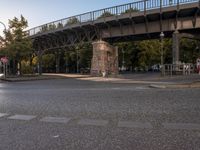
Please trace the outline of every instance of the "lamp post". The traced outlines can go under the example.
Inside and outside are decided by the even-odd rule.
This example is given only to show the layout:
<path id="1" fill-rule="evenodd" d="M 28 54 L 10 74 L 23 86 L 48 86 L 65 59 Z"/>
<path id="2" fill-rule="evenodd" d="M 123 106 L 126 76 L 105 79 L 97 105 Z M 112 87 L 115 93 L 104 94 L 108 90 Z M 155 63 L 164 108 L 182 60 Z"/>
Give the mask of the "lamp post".
<path id="1" fill-rule="evenodd" d="M 6 25 L 2 22 L 0 20 L 0 25 L 1 23 L 4 27 L 4 30 L 6 30 Z"/>
<path id="2" fill-rule="evenodd" d="M 4 68 L 3 66 L 4 70 L 4 77 L 6 80 L 6 76 L 7 72 L 6 74 L 7 70 L 7 61 L 6 56 L 5 59 L 1 59 L 6 61 L 3 61 L 4 66 L 3 64 Z M 4 27 L 4 31 L 6 31 L 6 25 L 2 22 L 0 20 L 0 25 L 1 23 Z"/>
<path id="3" fill-rule="evenodd" d="M 163 77 L 164 73 L 164 65 L 163 52 L 163 46 L 164 34 L 162 31 L 160 34 L 160 43 L 161 57 L 161 74 Z"/>

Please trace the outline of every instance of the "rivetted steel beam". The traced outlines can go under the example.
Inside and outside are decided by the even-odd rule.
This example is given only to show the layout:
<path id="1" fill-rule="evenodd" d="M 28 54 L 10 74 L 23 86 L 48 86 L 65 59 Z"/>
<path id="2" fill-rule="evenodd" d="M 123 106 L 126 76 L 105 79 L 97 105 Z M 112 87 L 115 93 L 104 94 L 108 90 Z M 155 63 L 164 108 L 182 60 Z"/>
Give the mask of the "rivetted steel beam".
<path id="1" fill-rule="evenodd" d="M 193 24 L 194 29 L 195 28 L 197 23 L 197 17 L 200 11 L 200 8 L 197 8 L 194 14 L 193 21 L 192 20 Z"/>
<path id="2" fill-rule="evenodd" d="M 133 18 L 131 20 L 132 29 L 132 33 L 135 34 L 135 22 Z"/>
<path id="3" fill-rule="evenodd" d="M 94 28 L 94 30 L 98 40 L 102 39 L 101 38 L 100 30 L 98 26 L 94 24 L 92 25 Z"/>
<path id="4" fill-rule="evenodd" d="M 200 38 L 199 35 L 192 34 L 186 33 L 182 33 L 178 36 L 180 36 L 180 38 L 185 38 L 199 40 L 200 42 Z"/>

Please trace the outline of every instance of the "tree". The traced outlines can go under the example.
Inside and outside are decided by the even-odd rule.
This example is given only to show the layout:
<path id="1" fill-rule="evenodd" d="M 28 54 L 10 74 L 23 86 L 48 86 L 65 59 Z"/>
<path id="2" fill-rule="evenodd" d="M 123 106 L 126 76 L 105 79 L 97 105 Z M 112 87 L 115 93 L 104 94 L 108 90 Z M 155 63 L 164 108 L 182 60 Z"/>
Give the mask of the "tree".
<path id="1" fill-rule="evenodd" d="M 125 63 L 125 67 L 129 69 L 130 70 L 134 70 L 134 68 L 139 68 L 143 70 L 145 70 L 155 64 L 160 64 L 160 55 L 161 57 L 160 48 L 160 41 L 158 40 L 146 40 L 142 41 L 138 41 L 128 42 L 118 43 L 115 45 L 119 47 L 119 66 L 122 66 L 122 57 L 123 55 L 122 50 L 124 51 Z M 172 61 L 172 44 L 171 39 L 164 39 L 164 62 L 167 63 L 171 63 Z"/>
<path id="2" fill-rule="evenodd" d="M 106 18 L 107 17 L 114 16 L 111 12 L 107 11 L 106 11 L 96 19 Z"/>
<path id="3" fill-rule="evenodd" d="M 128 9 L 123 13 L 121 14 L 130 13 L 138 12 L 140 11 L 136 8 L 132 8 Z"/>
<path id="4" fill-rule="evenodd" d="M 80 68 L 90 68 L 91 64 L 92 56 L 92 48 L 91 44 L 86 43 L 81 47 L 80 48 L 80 55 L 79 53 L 80 57 L 80 61 L 79 59 L 80 64 Z"/>
<path id="5" fill-rule="evenodd" d="M 32 52 L 32 41 L 27 36 L 27 32 L 23 31 L 28 27 L 28 23 L 26 19 L 21 15 L 20 18 L 14 17 L 14 19 L 13 20 L 9 20 L 9 29 L 5 31 L 4 32 L 4 39 L 2 36 L 0 39 L 4 44 L 3 51 L 4 55 L 8 56 L 10 61 L 12 62 L 12 71 L 15 75 L 17 66 L 19 66 L 19 71 L 21 71 L 21 61 L 24 59 L 28 59 L 30 56 Z"/>
<path id="6" fill-rule="evenodd" d="M 48 30 L 52 30 L 56 29 L 56 25 L 52 23 L 52 25 L 51 23 L 48 27 Z"/>
<path id="7" fill-rule="evenodd" d="M 142 41 L 139 43 L 138 44 L 138 48 L 140 49 L 139 56 L 140 54 L 139 58 L 140 56 L 139 62 L 140 66 L 144 69 L 147 67 L 149 67 L 155 64 L 159 64 L 160 62 L 160 44 L 159 40 L 145 40 L 147 41 Z"/>
<path id="8" fill-rule="evenodd" d="M 57 28 L 63 28 L 63 24 L 62 23 L 58 23 Z"/>
<path id="9" fill-rule="evenodd" d="M 50 72 L 53 68 L 54 70 L 55 64 L 55 59 L 56 59 L 54 54 L 46 54 L 42 56 L 42 60 L 44 69 L 48 72 Z"/>
<path id="10" fill-rule="evenodd" d="M 41 33 L 45 32 L 49 30 L 47 23 L 46 25 L 41 26 L 39 33 Z"/>
<path id="11" fill-rule="evenodd" d="M 196 40 L 188 39 L 183 38 L 182 40 L 181 38 L 180 45 L 180 60 L 181 62 L 190 63 L 196 63 L 196 59 L 199 57 L 199 53 L 198 42 Z"/>
<path id="12" fill-rule="evenodd" d="M 76 68 L 77 58 L 77 53 L 75 49 L 76 48 L 72 49 L 68 49 L 65 53 L 64 59 L 65 61 L 66 67 L 66 71 L 69 72 L 76 72 Z"/>
<path id="13" fill-rule="evenodd" d="M 80 23 L 80 22 L 77 17 L 73 17 L 69 18 L 69 20 L 67 22 L 65 26 L 71 25 L 75 24 Z"/>

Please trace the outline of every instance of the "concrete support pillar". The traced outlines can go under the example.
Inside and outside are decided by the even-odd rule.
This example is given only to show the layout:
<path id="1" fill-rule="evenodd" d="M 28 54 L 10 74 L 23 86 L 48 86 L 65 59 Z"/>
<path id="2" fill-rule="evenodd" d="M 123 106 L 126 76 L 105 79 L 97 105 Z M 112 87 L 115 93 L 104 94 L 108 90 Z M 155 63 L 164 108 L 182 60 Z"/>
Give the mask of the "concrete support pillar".
<path id="1" fill-rule="evenodd" d="M 91 67 L 91 75 L 96 76 L 102 76 L 113 75 L 117 75 L 118 73 L 118 48 L 116 47 L 114 47 L 108 43 L 104 41 L 93 42 L 93 55 Z"/>
<path id="2" fill-rule="evenodd" d="M 173 39 L 172 43 L 173 41 L 172 48 L 173 52 L 172 53 L 173 57 L 172 55 L 173 59 L 173 64 L 179 64 L 180 62 L 179 61 L 179 57 L 180 53 L 179 55 L 180 51 L 179 49 L 180 41 L 180 35 L 178 31 L 176 30 L 173 34 L 172 41 Z"/>

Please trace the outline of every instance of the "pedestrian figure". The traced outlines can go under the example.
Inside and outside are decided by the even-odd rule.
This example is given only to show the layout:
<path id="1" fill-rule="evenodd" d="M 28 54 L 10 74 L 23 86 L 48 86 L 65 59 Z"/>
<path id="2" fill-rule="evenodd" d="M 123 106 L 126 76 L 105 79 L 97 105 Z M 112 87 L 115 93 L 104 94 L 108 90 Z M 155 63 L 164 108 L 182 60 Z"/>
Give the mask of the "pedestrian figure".
<path id="1" fill-rule="evenodd" d="M 190 65 L 188 64 L 184 64 L 184 66 L 185 74 L 188 75 L 189 73 L 189 69 Z"/>

